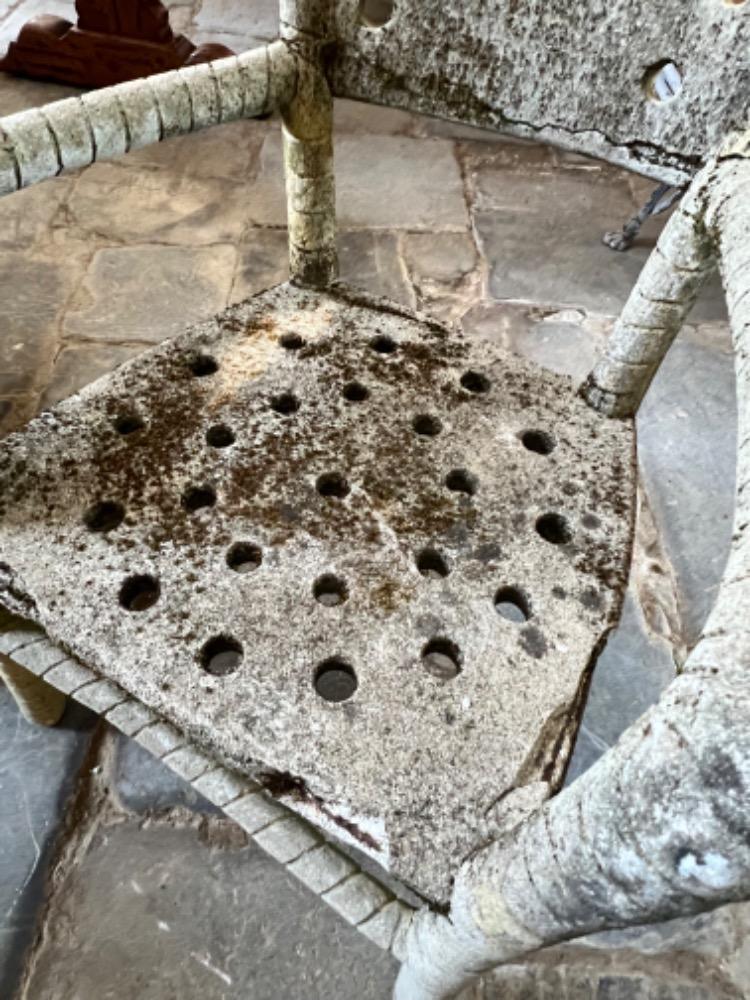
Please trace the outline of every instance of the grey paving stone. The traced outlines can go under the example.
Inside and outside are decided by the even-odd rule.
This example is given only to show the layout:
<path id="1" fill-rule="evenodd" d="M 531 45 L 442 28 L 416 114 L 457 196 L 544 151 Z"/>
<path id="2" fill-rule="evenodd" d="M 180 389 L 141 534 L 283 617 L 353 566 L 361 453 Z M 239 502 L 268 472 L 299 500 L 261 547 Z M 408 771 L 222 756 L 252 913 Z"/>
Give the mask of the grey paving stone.
<path id="1" fill-rule="evenodd" d="M 482 302 L 469 309 L 462 318 L 462 327 L 467 334 L 484 337 L 549 369 L 581 381 L 591 369 L 604 347 L 612 322 L 599 314 L 588 315 L 583 310 L 569 308 L 565 309 L 529 304 L 504 302 L 490 303 Z"/>
<path id="2" fill-rule="evenodd" d="M 243 120 L 218 126 L 184 136 L 174 137 L 164 142 L 135 151 L 117 161 L 120 166 L 139 171 L 146 167 L 174 178 L 181 176 L 203 180 L 228 181 L 238 184 L 246 184 L 252 181 L 257 165 L 257 159 L 262 144 L 267 135 L 278 130 L 278 120 L 267 121 Z"/>
<path id="3" fill-rule="evenodd" d="M 592 741 L 605 746 L 612 745 L 623 731 L 657 700 L 661 692 L 676 675 L 670 647 L 664 639 L 651 636 L 647 631 L 641 610 L 630 589 L 626 595 L 620 623 L 611 635 L 595 667 L 582 723 L 588 734 L 588 746 L 581 751 L 590 751 Z M 576 764 L 580 769 L 581 760 L 573 760 L 568 777 L 570 781 Z"/>
<path id="4" fill-rule="evenodd" d="M 231 303 L 238 302 L 288 279 L 288 247 L 286 230 L 255 227 L 247 231 L 241 244 L 237 247 L 238 263 L 230 298 Z"/>
<path id="5" fill-rule="evenodd" d="M 45 409 L 78 391 L 83 387 L 145 349 L 145 345 L 81 344 L 63 347 L 63 349 L 55 360 L 52 376 L 43 394 L 41 404 Z"/>
<path id="6" fill-rule="evenodd" d="M 278 36 L 279 15 L 278 0 L 254 0 L 250 5 L 244 0 L 212 0 L 212 2 L 202 4 L 194 22 L 200 32 L 213 33 L 230 31 L 234 34 L 249 36 L 268 41 Z"/>
<path id="7" fill-rule="evenodd" d="M 634 211 L 634 203 L 625 172 L 606 167 L 591 172 L 532 170 L 512 174 L 494 162 L 476 168 L 475 222 L 490 266 L 489 293 L 496 299 L 510 298 L 580 307 L 614 315 L 621 310 L 654 243 L 645 237 L 627 253 L 614 253 L 600 242 L 603 231 L 619 227 Z M 702 319 L 720 319 L 726 314 L 720 284 L 714 279 L 701 296 L 701 305 L 695 315 Z"/>
<path id="8" fill-rule="evenodd" d="M 366 134 L 344 133 L 335 137 L 337 219 L 341 228 L 416 229 L 467 229 L 468 221 L 461 176 L 451 143 L 441 140 L 420 140 L 398 135 L 380 135 L 376 143 Z M 266 138 L 260 156 L 260 168 L 256 181 L 245 190 L 244 209 L 251 221 L 258 225 L 285 225 L 286 208 L 283 180 L 281 138 L 275 129 Z"/>
<path id="9" fill-rule="evenodd" d="M 35 242 L 48 238 L 50 227 L 59 222 L 61 209 L 72 188 L 73 180 L 69 177 L 59 177 L 0 199 L 0 249 L 11 249 L 17 253 L 31 250 Z M 33 275 L 33 265 L 29 265 L 29 277 Z"/>
<path id="10" fill-rule="evenodd" d="M 341 231 L 339 235 L 339 258 L 341 278 L 353 286 L 411 307 L 415 305 L 414 292 L 403 267 L 398 249 L 398 238 L 394 233 L 365 231 Z"/>
<path id="11" fill-rule="evenodd" d="M 29 108 L 80 94 L 80 89 L 60 84 L 29 80 L 0 73 L 0 115 L 4 116 Z M 9 37 L 14 28 L 8 28 L 9 20 L 0 21 L 0 52 L 4 55 L 8 42 L 14 39 Z M 47 11 L 49 6 L 45 4 Z"/>
<path id="12" fill-rule="evenodd" d="M 688 645 L 695 644 L 711 606 L 726 560 L 731 537 L 735 479 L 736 417 L 733 365 L 726 331 L 709 339 L 710 330 L 700 330 L 680 336 L 670 350 L 640 410 L 638 421 L 639 458 L 643 477 L 668 557 L 674 568 L 680 593 L 680 611 Z"/>
<path id="13" fill-rule="evenodd" d="M 67 311 L 63 323 L 65 337 L 104 341 L 148 341 L 154 343 L 181 332 L 192 322 L 208 318 L 226 305 L 231 287 L 236 261 L 236 252 L 233 246 L 181 247 L 147 245 L 100 249 L 94 256 L 76 303 Z"/>
<path id="14" fill-rule="evenodd" d="M 153 824 L 143 829 L 138 823 L 123 823 L 98 833 L 79 866 L 60 887 L 55 913 L 29 985 L 28 996 L 54 1000 L 133 1000 L 167 1000 L 173 998 L 284 1000 L 388 1000 L 397 964 L 351 927 L 255 846 L 240 846 L 237 828 L 223 823 L 200 836 L 195 830 Z"/>
<path id="15" fill-rule="evenodd" d="M 52 260 L 46 255 L 36 255 L 6 249 L 0 252 L 0 300 L 2 304 L 2 336 L 0 340 L 0 392 L 4 395 L 22 394 L 31 390 L 43 375 L 45 367 L 51 366 L 57 339 L 57 315 L 67 289 L 68 272 L 64 264 Z"/>
<path id="16" fill-rule="evenodd" d="M 43 903 L 48 866 L 61 819 L 89 742 L 95 716 L 71 702 L 59 725 L 50 729 L 33 725 L 23 719 L 6 689 L 0 686 L 0 800 L 3 806 L 0 831 L 0 996 L 9 998 L 15 988 L 27 949 L 33 938 L 39 909 Z"/>
<path id="17" fill-rule="evenodd" d="M 220 810 L 201 795 L 186 781 L 181 778 L 165 764 L 137 744 L 134 740 L 118 734 L 113 763 L 113 782 L 116 795 L 120 803 L 126 810 L 138 813 L 157 812 L 176 807 L 186 808 L 196 812 L 219 814 Z"/>
<path id="18" fill-rule="evenodd" d="M 477 252 L 473 239 L 467 231 L 463 233 L 413 233 L 406 236 L 404 242 L 404 256 L 408 269 L 417 280 L 446 284 L 453 287 L 475 268 L 477 261 Z"/>
<path id="19" fill-rule="evenodd" d="M 370 136 L 386 134 L 393 135 L 412 134 L 422 120 L 420 117 L 409 112 L 346 99 L 335 99 L 334 104 L 334 128 L 337 133 L 350 132 L 359 132 Z"/>
<path id="20" fill-rule="evenodd" d="M 130 166 L 125 159 L 94 164 L 81 173 L 69 198 L 70 224 L 89 239 L 94 236 L 111 242 L 165 244 L 194 246 L 220 244 L 233 244 L 239 241 L 248 223 L 248 191 L 242 186 L 221 177 L 197 177 L 183 172 Z M 283 191 L 283 176 L 279 174 L 278 183 Z"/>

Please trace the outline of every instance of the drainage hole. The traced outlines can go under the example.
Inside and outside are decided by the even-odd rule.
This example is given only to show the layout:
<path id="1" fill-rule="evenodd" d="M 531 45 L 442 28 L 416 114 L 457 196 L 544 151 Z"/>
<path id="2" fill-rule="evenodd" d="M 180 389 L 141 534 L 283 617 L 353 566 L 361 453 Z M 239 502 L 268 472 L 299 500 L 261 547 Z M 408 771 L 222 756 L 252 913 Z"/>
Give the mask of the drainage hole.
<path id="1" fill-rule="evenodd" d="M 461 377 L 460 382 L 463 387 L 468 391 L 476 394 L 480 394 L 488 392 L 491 386 L 490 380 L 484 375 L 475 371 L 471 370 L 464 373 Z"/>
<path id="2" fill-rule="evenodd" d="M 279 342 L 283 349 L 294 351 L 301 349 L 305 343 L 304 339 L 297 333 L 288 333 L 281 336 Z"/>
<path id="3" fill-rule="evenodd" d="M 360 4 L 359 13 L 360 20 L 363 25 L 368 28 L 379 28 L 385 25 L 393 16 L 395 4 L 395 0 L 361 0 Z"/>
<path id="4" fill-rule="evenodd" d="M 114 425 L 116 432 L 122 436 L 126 436 L 134 433 L 144 428 L 144 421 L 136 414 L 124 414 L 120 416 L 115 420 Z"/>
<path id="5" fill-rule="evenodd" d="M 446 638 L 434 638 L 425 645 L 422 651 L 422 663 L 428 673 L 440 680 L 447 681 L 455 678 L 461 672 L 461 654 L 456 644 Z"/>
<path id="6" fill-rule="evenodd" d="M 289 415 L 297 411 L 300 405 L 298 399 L 291 393 L 285 393 L 271 399 L 271 408 L 276 412 L 283 415 Z"/>
<path id="7" fill-rule="evenodd" d="M 225 676 L 237 671 L 243 659 L 243 649 L 241 644 L 231 636 L 221 635 L 208 640 L 202 648 L 200 655 L 200 663 L 204 670 L 216 676 Z"/>
<path id="8" fill-rule="evenodd" d="M 347 480 L 339 474 L 335 473 L 327 473 L 320 476 L 317 481 L 316 486 L 317 490 L 321 496 L 342 499 L 347 496 L 350 491 L 350 486 Z"/>
<path id="9" fill-rule="evenodd" d="M 412 428 L 416 434 L 429 437 L 436 436 L 442 431 L 442 423 L 437 417 L 426 414 L 420 414 L 415 417 L 412 423 Z"/>
<path id="10" fill-rule="evenodd" d="M 123 522 L 125 515 L 125 509 L 121 504 L 111 501 L 103 501 L 91 506 L 84 516 L 84 523 L 89 530 L 96 532 L 106 532 L 116 529 Z"/>
<path id="11" fill-rule="evenodd" d="M 235 435 L 229 427 L 223 424 L 219 424 L 209 428 L 206 434 L 206 441 L 209 446 L 216 448 L 224 448 L 232 445 L 235 441 Z"/>
<path id="12" fill-rule="evenodd" d="M 572 532 L 569 523 L 565 517 L 555 513 L 549 513 L 539 517 L 536 522 L 536 531 L 542 538 L 551 543 L 556 545 L 569 543 L 572 539 Z"/>
<path id="13" fill-rule="evenodd" d="M 526 449 L 539 454 L 546 455 L 550 454 L 555 448 L 555 441 L 553 437 L 546 432 L 539 430 L 527 430 L 521 436 L 522 443 Z"/>
<path id="14" fill-rule="evenodd" d="M 216 495 L 214 490 L 210 486 L 191 487 L 183 494 L 182 501 L 183 507 L 191 513 L 203 508 L 214 507 L 216 500 Z"/>
<path id="15" fill-rule="evenodd" d="M 317 579 L 314 584 L 313 593 L 316 600 L 321 604 L 325 606 L 336 606 L 345 602 L 348 597 L 348 588 L 343 580 L 331 574 L 325 574 Z"/>
<path id="16" fill-rule="evenodd" d="M 421 575 L 429 579 L 435 579 L 447 577 L 450 571 L 447 563 L 443 556 L 435 549 L 427 548 L 420 551 L 417 556 L 416 563 L 418 569 Z"/>
<path id="17" fill-rule="evenodd" d="M 352 697 L 358 686 L 356 675 L 353 669 L 348 663 L 337 657 L 333 657 L 322 662 L 315 671 L 314 686 L 318 695 L 326 701 L 336 703 L 345 701 Z"/>
<path id="18" fill-rule="evenodd" d="M 232 545 L 227 553 L 226 558 L 227 565 L 236 572 L 244 574 L 252 572 L 259 568 L 262 562 L 262 552 L 260 548 L 254 544 L 243 542 L 239 542 Z"/>
<path id="19" fill-rule="evenodd" d="M 351 402 L 362 402 L 366 400 L 370 394 L 368 389 L 359 382 L 354 381 L 347 384 L 344 388 L 342 393 L 345 399 Z"/>
<path id="20" fill-rule="evenodd" d="M 642 79 L 642 88 L 649 99 L 656 102 L 667 102 L 679 94 L 683 85 L 682 75 L 675 63 L 669 60 L 663 60 L 647 69 Z"/>
<path id="21" fill-rule="evenodd" d="M 386 335 L 378 335 L 370 340 L 370 347 L 376 352 L 382 354 L 393 354 L 397 349 L 397 344 L 392 338 Z"/>
<path id="22" fill-rule="evenodd" d="M 192 374 L 196 377 L 203 377 L 215 374 L 218 370 L 218 364 L 214 358 L 208 355 L 200 354 L 192 358 L 189 362 L 189 368 Z"/>
<path id="23" fill-rule="evenodd" d="M 445 478 L 445 484 L 450 491 L 459 492 L 469 495 L 473 495 L 476 493 L 478 482 L 476 477 L 464 469 L 452 470 Z"/>
<path id="24" fill-rule="evenodd" d="M 127 578 L 122 585 L 119 594 L 119 601 L 122 607 L 131 612 L 143 611 L 155 604 L 159 597 L 160 587 L 158 580 L 150 575 L 136 575 Z"/>
<path id="25" fill-rule="evenodd" d="M 505 619 L 516 624 L 521 624 L 528 620 L 531 614 L 529 603 L 524 593 L 516 587 L 507 586 L 499 589 L 494 598 L 494 606 L 497 613 Z"/>

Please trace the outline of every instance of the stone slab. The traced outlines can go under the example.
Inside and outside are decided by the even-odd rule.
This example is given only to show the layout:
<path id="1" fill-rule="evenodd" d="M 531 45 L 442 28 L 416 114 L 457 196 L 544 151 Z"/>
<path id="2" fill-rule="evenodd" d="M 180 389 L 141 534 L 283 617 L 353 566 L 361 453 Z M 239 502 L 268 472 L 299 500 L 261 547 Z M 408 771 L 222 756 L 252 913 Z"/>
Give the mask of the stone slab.
<path id="1" fill-rule="evenodd" d="M 576 721 L 576 694 L 594 642 L 616 614 L 628 564 L 633 482 L 631 427 L 602 420 L 573 394 L 572 383 L 479 342 L 471 343 L 389 306 L 363 305 L 355 295 L 318 295 L 283 285 L 130 362 L 3 444 L 0 463 L 15 492 L 0 521 L 0 555 L 8 567 L 2 599 L 16 606 L 19 592 L 34 598 L 36 616 L 53 637 L 239 771 L 270 770 L 269 786 L 302 815 L 373 855 L 390 871 L 433 898 L 445 898 L 456 863 L 476 841 L 478 820 L 503 789 L 546 773 L 554 786 Z M 219 805 L 240 792 L 208 791 L 204 775 L 196 787 Z M 524 620 L 502 618 L 494 605 L 499 593 Z"/>
<path id="2" fill-rule="evenodd" d="M 63 327 L 66 337 L 91 340 L 157 342 L 181 331 L 187 323 L 208 317 L 227 303 L 235 270 L 236 254 L 234 247 L 227 245 L 208 247 L 179 247 L 144 245 L 119 248 L 103 248 L 95 253 L 76 303 L 66 311 Z"/>
<path id="3" fill-rule="evenodd" d="M 126 810 L 138 813 L 158 812 L 177 807 L 186 808 L 196 812 L 217 814 L 221 811 L 197 792 L 188 781 L 181 778 L 164 763 L 157 759 L 131 739 L 121 736 L 117 740 L 113 769 L 114 790 L 119 801 Z"/>
<path id="4" fill-rule="evenodd" d="M 21 715 L 7 690 L 0 685 L 0 797 L 2 804 L 0 849 L 0 996 L 13 996 L 25 958 L 25 954 L 35 935 L 38 916 L 44 903 L 49 863 L 65 808 L 87 749 L 96 716 L 80 707 L 70 703 L 58 727 L 50 729 L 28 723 Z"/>
<path id="5" fill-rule="evenodd" d="M 58 891 L 55 920 L 49 925 L 26 995 L 51 1000 L 107 998 L 111 1000 L 164 1000 L 169 997 L 215 1000 L 250 997 L 254 1000 L 313 1000 L 334 997 L 338 1000 L 383 1000 L 390 995 L 397 970 L 396 962 L 343 920 L 255 845 L 244 846 L 234 826 L 213 819 L 200 835 L 195 829 L 126 821 L 97 834 L 86 854 Z"/>
<path id="6" fill-rule="evenodd" d="M 680 594 L 680 610 L 688 646 L 694 645 L 711 608 L 726 563 L 731 538 L 735 495 L 736 425 L 735 377 L 727 328 L 718 328 L 712 337 L 708 328 L 684 332 L 670 349 L 642 405 L 638 418 L 639 462 L 666 552 L 672 562 Z"/>

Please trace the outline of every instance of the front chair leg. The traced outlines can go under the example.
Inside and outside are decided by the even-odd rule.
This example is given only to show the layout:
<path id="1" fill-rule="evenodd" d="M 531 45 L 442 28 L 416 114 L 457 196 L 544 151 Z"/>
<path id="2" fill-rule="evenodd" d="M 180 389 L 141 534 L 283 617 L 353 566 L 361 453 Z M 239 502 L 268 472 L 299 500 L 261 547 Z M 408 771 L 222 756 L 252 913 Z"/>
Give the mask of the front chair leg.
<path id="1" fill-rule="evenodd" d="M 25 718 L 34 723 L 49 726 L 55 725 L 63 715 L 67 700 L 66 695 L 39 678 L 4 654 L 0 654 L 0 674 Z"/>

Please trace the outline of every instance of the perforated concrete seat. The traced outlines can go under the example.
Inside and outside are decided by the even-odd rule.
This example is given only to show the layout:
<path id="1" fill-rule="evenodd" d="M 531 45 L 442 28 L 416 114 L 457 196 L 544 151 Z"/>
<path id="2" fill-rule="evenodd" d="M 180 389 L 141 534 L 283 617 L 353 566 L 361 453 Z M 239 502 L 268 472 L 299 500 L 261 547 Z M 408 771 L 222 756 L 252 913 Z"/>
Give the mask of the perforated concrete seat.
<path id="1" fill-rule="evenodd" d="M 559 784 L 566 765 L 594 654 L 617 617 L 628 569 L 634 494 L 633 423 L 603 418 L 576 396 L 571 382 L 484 342 L 467 340 L 429 320 L 337 287 L 322 294 L 288 285 L 265 292 L 124 365 L 0 443 L 0 601 L 38 624 L 65 649 L 151 707 L 224 762 L 253 776 L 310 820 L 364 850 L 428 898 L 444 902 L 459 862 L 512 816 L 514 795 L 544 795 Z"/>

